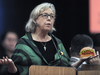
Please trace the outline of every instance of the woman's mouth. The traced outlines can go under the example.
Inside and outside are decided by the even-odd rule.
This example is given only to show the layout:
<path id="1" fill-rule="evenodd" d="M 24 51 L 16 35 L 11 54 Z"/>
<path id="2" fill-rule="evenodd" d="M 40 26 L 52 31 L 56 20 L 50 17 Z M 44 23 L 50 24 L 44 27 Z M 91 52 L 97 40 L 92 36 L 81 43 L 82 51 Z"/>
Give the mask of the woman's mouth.
<path id="1" fill-rule="evenodd" d="M 45 24 L 50 26 L 51 24 L 52 23 L 47 23 Z"/>

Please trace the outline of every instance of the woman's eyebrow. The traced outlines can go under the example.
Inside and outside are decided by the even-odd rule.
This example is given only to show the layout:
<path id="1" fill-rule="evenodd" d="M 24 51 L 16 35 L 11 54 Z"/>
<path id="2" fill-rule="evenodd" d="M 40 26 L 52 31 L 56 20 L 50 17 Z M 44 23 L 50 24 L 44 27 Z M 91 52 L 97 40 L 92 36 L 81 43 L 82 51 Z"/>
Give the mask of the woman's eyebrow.
<path id="1" fill-rule="evenodd" d="M 52 13 L 50 13 L 50 15 L 55 15 Z M 47 13 L 41 13 L 44 14 L 49 14 Z"/>

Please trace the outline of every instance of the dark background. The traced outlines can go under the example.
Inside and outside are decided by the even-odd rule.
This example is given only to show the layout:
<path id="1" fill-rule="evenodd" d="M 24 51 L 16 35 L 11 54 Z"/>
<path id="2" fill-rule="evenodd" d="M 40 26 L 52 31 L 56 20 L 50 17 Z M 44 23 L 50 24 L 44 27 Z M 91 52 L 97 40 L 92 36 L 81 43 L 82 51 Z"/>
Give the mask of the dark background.
<path id="1" fill-rule="evenodd" d="M 77 34 L 85 34 L 90 35 L 89 30 L 89 0 L 0 0 L 0 5 L 1 3 L 0 7 L 2 12 L 0 16 L 1 16 L 0 21 L 1 22 L 0 25 L 1 32 L 3 32 L 4 30 L 12 28 L 17 31 L 20 37 L 24 35 L 25 34 L 25 30 L 24 29 L 25 25 L 29 18 L 29 16 L 33 8 L 37 5 L 43 2 L 49 2 L 54 4 L 57 12 L 57 16 L 55 24 L 55 28 L 57 29 L 57 32 L 52 33 L 59 38 L 60 39 L 61 39 L 67 51 L 69 52 L 70 43 L 72 38 Z M 1 35 L 3 33 L 0 33 L 0 34 Z"/>

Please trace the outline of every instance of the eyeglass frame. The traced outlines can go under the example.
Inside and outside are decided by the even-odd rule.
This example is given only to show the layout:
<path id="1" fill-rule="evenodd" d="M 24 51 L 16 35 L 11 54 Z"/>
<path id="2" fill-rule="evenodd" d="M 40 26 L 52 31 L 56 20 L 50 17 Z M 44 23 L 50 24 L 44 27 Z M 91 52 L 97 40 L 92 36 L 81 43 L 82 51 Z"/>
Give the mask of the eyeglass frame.
<path id="1" fill-rule="evenodd" d="M 39 14 L 39 16 L 43 15 L 41 16 L 45 19 L 47 19 L 49 15 L 51 20 L 52 18 L 54 21 L 55 17 L 56 19 L 55 14 L 51 14 L 43 13 L 44 14 Z M 54 15 L 54 18 L 51 17 Z M 46 17 L 43 16 L 46 15 Z"/>

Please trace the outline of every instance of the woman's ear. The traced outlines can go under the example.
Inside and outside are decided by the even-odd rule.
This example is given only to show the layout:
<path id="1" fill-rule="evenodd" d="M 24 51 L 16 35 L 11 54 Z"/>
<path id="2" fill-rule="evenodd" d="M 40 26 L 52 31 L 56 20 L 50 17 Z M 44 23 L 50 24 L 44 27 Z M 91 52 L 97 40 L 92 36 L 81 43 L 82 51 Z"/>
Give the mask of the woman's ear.
<path id="1" fill-rule="evenodd" d="M 36 21 L 32 20 L 35 24 L 36 24 Z"/>
<path id="2" fill-rule="evenodd" d="M 33 20 L 34 23 L 37 27 L 38 23 L 37 22 Z"/>

